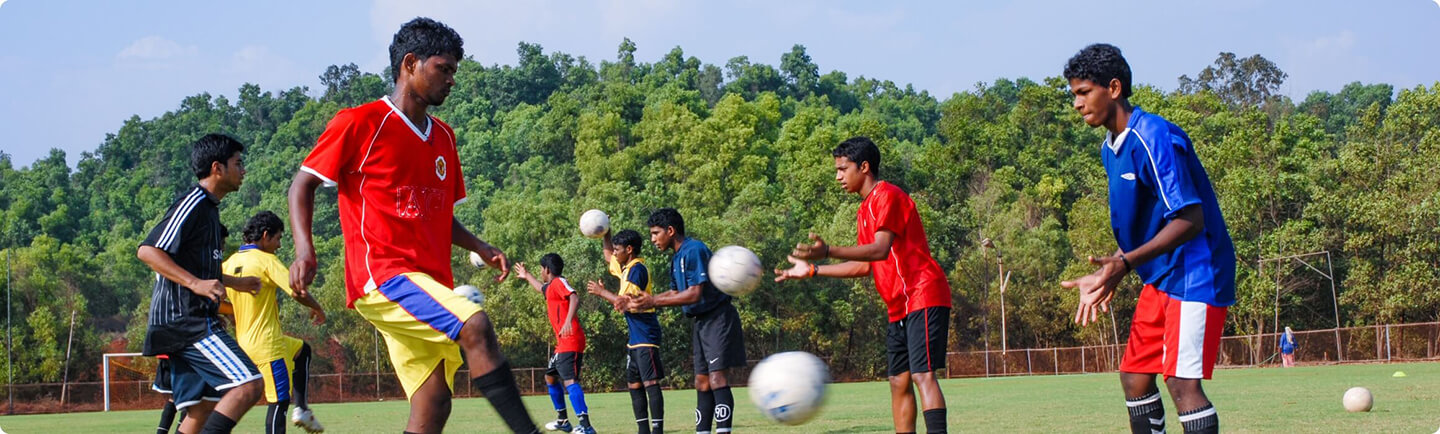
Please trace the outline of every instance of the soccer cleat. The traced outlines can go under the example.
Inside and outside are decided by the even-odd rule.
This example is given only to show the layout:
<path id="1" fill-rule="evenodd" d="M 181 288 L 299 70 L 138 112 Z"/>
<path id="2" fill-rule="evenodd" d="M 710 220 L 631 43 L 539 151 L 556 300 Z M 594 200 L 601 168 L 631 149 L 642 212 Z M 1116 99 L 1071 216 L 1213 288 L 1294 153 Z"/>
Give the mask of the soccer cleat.
<path id="1" fill-rule="evenodd" d="M 292 412 L 291 420 L 293 424 L 301 428 L 310 433 L 319 433 L 324 432 L 324 427 L 315 418 L 313 414 L 310 410 L 296 407 Z"/>
<path id="2" fill-rule="evenodd" d="M 545 424 L 545 429 L 551 431 L 557 431 L 569 433 L 573 431 L 573 426 L 566 420 L 560 420 L 558 419 Z"/>
<path id="3" fill-rule="evenodd" d="M 572 432 L 572 434 L 596 434 L 596 430 L 592 427 L 580 426 L 576 426 Z"/>

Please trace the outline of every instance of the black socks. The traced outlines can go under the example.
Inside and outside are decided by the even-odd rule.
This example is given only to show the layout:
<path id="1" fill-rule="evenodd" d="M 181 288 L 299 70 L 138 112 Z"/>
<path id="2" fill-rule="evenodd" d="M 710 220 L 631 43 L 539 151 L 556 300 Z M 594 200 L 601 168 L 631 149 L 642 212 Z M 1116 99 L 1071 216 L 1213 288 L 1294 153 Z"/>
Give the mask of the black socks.
<path id="1" fill-rule="evenodd" d="M 177 411 L 173 401 L 169 401 L 167 400 L 163 409 L 157 428 L 157 434 L 167 434 L 169 430 L 174 424 L 175 415 Z"/>
<path id="2" fill-rule="evenodd" d="M 307 392 L 309 368 L 312 354 L 310 346 L 306 343 L 302 343 L 302 347 L 295 358 L 295 370 L 292 376 L 292 381 L 294 392 L 293 401 L 297 408 L 308 409 L 307 398 Z"/>
<path id="3" fill-rule="evenodd" d="M 947 433 L 947 425 L 946 416 L 947 410 L 944 408 L 937 408 L 939 409 L 923 410 L 923 418 L 926 425 L 927 433 Z"/>
<path id="4" fill-rule="evenodd" d="M 695 432 L 701 434 L 706 434 L 710 433 L 712 418 L 715 408 L 715 397 L 712 391 L 701 391 L 697 389 L 697 396 L 696 419 Z"/>
<path id="5" fill-rule="evenodd" d="M 1129 415 L 1129 423 L 1132 434 L 1152 434 L 1165 432 L 1165 413 L 1162 401 L 1158 390 L 1137 398 L 1127 398 L 1126 403 Z"/>
<path id="6" fill-rule="evenodd" d="M 237 422 L 217 411 L 211 413 L 207 419 L 205 424 L 202 429 L 202 433 L 209 434 L 223 434 L 232 432 Z"/>
<path id="7" fill-rule="evenodd" d="M 645 387 L 645 391 L 648 396 L 650 421 L 651 425 L 650 432 L 657 434 L 663 432 L 664 409 L 664 401 L 660 385 L 657 384 Z"/>
<path id="8" fill-rule="evenodd" d="M 472 385 L 484 395 L 511 430 L 517 433 L 530 433 L 538 431 L 522 401 L 510 364 L 506 361 L 490 372 L 472 379 Z"/>
<path id="9" fill-rule="evenodd" d="M 1179 418 L 1183 428 L 1186 433 L 1218 433 L 1218 416 L 1216 411 L 1212 404 L 1207 403 L 1206 405 L 1196 409 L 1180 413 Z"/>
<path id="10" fill-rule="evenodd" d="M 637 425 L 637 433 L 642 434 L 651 434 L 648 412 L 648 404 L 646 394 L 644 388 L 631 388 L 629 391 L 632 403 L 632 412 L 635 417 L 635 421 Z"/>
<path id="11" fill-rule="evenodd" d="M 725 434 L 731 432 L 733 417 L 734 399 L 729 386 L 712 389 L 715 404 L 714 408 L 715 434 Z"/>
<path id="12" fill-rule="evenodd" d="M 282 434 L 286 432 L 287 424 L 287 420 L 286 413 L 288 409 L 288 403 L 282 402 L 281 403 L 269 404 L 267 408 L 265 421 L 267 434 Z"/>

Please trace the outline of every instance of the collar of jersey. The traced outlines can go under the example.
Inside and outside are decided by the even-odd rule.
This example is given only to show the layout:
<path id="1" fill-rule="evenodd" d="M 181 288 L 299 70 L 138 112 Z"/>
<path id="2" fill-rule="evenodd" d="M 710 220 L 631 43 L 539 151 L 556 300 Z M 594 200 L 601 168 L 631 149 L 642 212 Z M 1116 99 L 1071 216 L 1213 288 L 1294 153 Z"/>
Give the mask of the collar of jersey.
<path id="1" fill-rule="evenodd" d="M 1113 133 L 1107 132 L 1106 139 L 1104 145 L 1115 154 L 1118 155 L 1119 151 L 1126 139 L 1128 137 L 1141 116 L 1144 113 L 1139 106 L 1135 106 L 1127 123 L 1126 129 L 1119 134 L 1117 139 Z"/>
<path id="2" fill-rule="evenodd" d="M 240 246 L 238 250 L 239 251 L 245 251 L 254 249 L 258 249 L 258 246 L 255 244 L 243 244 L 245 245 Z"/>
<path id="3" fill-rule="evenodd" d="M 423 132 L 395 105 L 387 94 L 381 98 L 399 118 L 403 120 L 406 125 L 423 141 L 428 141 L 434 123 L 427 114 L 427 124 Z"/>

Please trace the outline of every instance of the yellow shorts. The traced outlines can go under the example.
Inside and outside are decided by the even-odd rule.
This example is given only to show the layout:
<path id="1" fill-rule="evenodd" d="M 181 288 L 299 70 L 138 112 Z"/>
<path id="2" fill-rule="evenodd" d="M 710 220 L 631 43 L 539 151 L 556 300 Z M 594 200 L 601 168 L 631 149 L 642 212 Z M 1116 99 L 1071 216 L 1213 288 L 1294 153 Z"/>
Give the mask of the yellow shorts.
<path id="1" fill-rule="evenodd" d="M 481 311 L 480 307 L 424 273 L 404 273 L 390 279 L 355 302 L 355 309 L 363 318 L 372 323 L 385 338 L 392 364 L 408 398 L 412 396 L 440 363 L 444 362 L 447 386 L 453 391 L 454 376 L 463 361 L 456 340 L 465 321 Z"/>
<path id="2" fill-rule="evenodd" d="M 295 365 L 294 359 L 301 349 L 303 342 L 296 338 L 285 336 L 282 340 L 282 354 L 288 354 L 288 356 L 268 361 L 256 361 L 257 367 L 261 373 L 264 384 L 266 400 L 271 403 L 288 402 L 292 400 L 293 385 L 292 381 Z"/>

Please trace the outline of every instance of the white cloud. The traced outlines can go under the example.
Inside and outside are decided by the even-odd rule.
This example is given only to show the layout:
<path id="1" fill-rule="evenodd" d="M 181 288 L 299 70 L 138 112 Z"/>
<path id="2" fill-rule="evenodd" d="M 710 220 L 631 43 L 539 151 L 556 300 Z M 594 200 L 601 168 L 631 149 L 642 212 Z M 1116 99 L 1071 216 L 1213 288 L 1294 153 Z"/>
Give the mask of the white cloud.
<path id="1" fill-rule="evenodd" d="M 199 52 L 196 46 L 186 46 L 159 36 L 147 36 L 136 41 L 120 51 L 115 57 L 122 61 L 137 61 L 141 62 L 170 60 L 194 56 Z"/>

